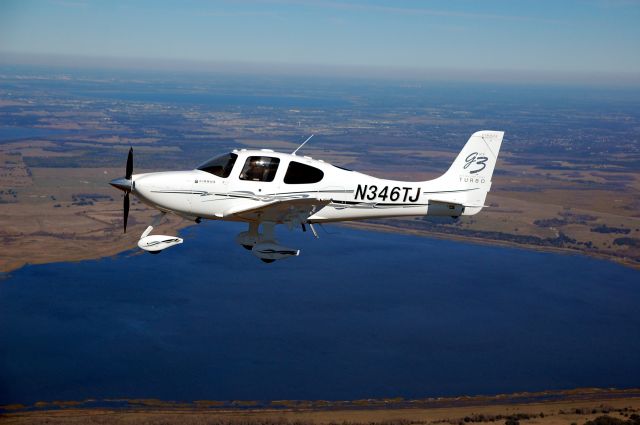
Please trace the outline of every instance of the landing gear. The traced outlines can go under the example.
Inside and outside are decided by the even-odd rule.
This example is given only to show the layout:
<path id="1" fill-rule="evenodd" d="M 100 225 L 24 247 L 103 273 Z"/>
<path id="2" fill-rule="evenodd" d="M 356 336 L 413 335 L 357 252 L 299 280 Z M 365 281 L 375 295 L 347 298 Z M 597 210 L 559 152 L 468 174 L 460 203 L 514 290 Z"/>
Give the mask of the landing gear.
<path id="1" fill-rule="evenodd" d="M 149 235 L 155 226 L 161 221 L 164 216 L 164 212 L 155 217 L 151 224 L 142 234 L 138 243 L 138 247 L 152 254 L 158 254 L 169 247 L 183 243 L 183 239 L 175 236 L 159 235 Z"/>
<path id="2" fill-rule="evenodd" d="M 248 250 L 252 250 L 254 245 L 261 241 L 263 237 L 259 232 L 259 222 L 250 222 L 248 230 L 244 232 L 239 233 L 236 237 L 236 242 Z"/>
<path id="3" fill-rule="evenodd" d="M 271 222 L 265 222 L 261 223 L 255 222 L 250 222 L 248 231 L 238 234 L 235 241 L 247 250 L 251 250 L 253 254 L 265 263 L 271 263 L 278 260 L 299 255 L 300 251 L 298 250 L 279 245 L 275 238 L 275 223 Z M 260 233 L 260 225 L 262 225 L 262 233 Z"/>

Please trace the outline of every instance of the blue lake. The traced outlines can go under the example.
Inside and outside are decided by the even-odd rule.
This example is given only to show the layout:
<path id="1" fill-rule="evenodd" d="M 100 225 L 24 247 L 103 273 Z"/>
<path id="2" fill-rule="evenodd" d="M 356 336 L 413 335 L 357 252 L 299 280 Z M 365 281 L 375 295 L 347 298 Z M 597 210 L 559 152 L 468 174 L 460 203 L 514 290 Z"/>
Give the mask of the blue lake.
<path id="1" fill-rule="evenodd" d="M 0 126 L 0 142 L 30 138 L 49 137 L 57 134 L 70 133 L 74 133 L 74 130 L 63 130 L 43 128 L 36 128 L 29 126 L 22 127 L 12 126 Z"/>
<path id="2" fill-rule="evenodd" d="M 233 236 L 244 228 L 226 223 L 205 223 L 184 231 L 185 243 L 156 256 L 128 253 L 102 260 L 25 267 L 0 279 L 0 404 L 41 400 L 124 397 L 178 400 L 215 399 L 349 399 L 398 396 L 415 397 L 479 394 L 592 386 L 631 387 L 640 384 L 640 272 L 611 263 L 589 258 L 331 227 L 317 242 L 307 233 L 281 231 L 282 241 L 303 249 L 301 257 L 265 265 L 233 242 Z"/>

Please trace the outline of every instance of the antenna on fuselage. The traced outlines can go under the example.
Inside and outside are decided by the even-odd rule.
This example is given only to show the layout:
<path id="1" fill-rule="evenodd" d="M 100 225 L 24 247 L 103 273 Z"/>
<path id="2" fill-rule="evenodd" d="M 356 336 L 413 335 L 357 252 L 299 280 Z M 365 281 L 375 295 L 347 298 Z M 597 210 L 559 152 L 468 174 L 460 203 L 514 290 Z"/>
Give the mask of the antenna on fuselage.
<path id="1" fill-rule="evenodd" d="M 314 138 L 314 134 L 313 134 L 307 138 L 299 147 L 292 152 L 292 155 L 295 155 L 297 151 L 303 147 L 313 136 Z"/>

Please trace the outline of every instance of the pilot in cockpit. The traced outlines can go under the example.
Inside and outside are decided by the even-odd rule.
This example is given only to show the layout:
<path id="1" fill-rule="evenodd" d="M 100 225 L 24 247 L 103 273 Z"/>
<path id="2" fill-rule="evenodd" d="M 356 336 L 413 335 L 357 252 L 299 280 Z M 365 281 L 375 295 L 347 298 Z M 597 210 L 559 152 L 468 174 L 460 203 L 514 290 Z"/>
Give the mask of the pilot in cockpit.
<path id="1" fill-rule="evenodd" d="M 261 181 L 263 176 L 263 172 L 265 168 L 259 158 L 251 158 L 249 165 L 245 170 L 244 174 L 242 177 L 244 180 Z"/>

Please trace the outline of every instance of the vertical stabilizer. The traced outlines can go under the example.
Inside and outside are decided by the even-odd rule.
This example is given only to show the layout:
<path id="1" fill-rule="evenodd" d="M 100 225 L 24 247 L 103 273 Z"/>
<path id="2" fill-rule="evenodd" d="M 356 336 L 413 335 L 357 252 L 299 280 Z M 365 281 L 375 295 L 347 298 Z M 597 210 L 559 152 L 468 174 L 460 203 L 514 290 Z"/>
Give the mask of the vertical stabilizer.
<path id="1" fill-rule="evenodd" d="M 464 206 L 464 215 L 472 215 L 478 213 L 484 205 L 486 194 L 490 190 L 492 177 L 503 138 L 504 132 L 500 131 L 489 131 L 485 130 L 474 133 L 467 142 L 446 173 L 433 181 L 428 182 L 430 187 L 434 189 L 432 193 L 434 201 L 441 201 L 458 203 Z"/>

